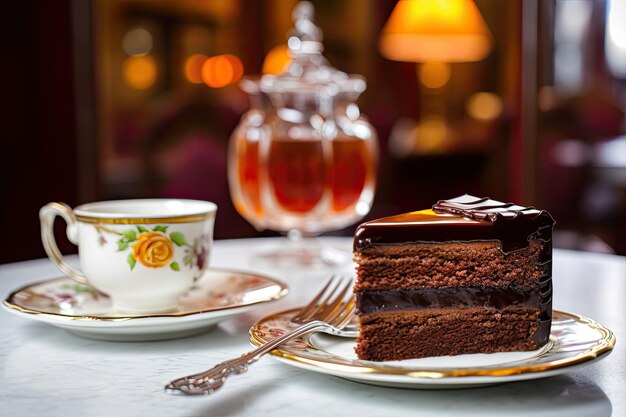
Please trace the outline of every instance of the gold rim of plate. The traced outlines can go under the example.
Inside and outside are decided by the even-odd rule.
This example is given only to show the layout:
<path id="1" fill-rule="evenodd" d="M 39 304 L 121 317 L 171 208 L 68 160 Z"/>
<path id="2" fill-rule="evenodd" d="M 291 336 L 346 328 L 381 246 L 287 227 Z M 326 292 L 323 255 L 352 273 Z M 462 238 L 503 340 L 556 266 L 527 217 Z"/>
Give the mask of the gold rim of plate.
<path id="1" fill-rule="evenodd" d="M 126 225 L 129 224 L 154 224 L 167 223 L 174 224 L 200 222 L 215 217 L 215 212 L 211 212 L 195 215 L 182 216 L 139 218 L 125 217 L 127 218 L 103 217 L 95 217 L 80 215 L 76 215 L 76 219 L 81 222 L 85 223 L 120 224 Z"/>
<path id="2" fill-rule="evenodd" d="M 402 369 L 372 365 L 372 362 L 348 358 L 344 359 L 345 363 L 339 363 L 335 360 L 313 358 L 287 349 L 279 348 L 271 352 L 272 355 L 327 370 L 351 374 L 372 374 L 406 376 L 415 378 L 436 379 L 455 377 L 474 377 L 478 376 L 491 377 L 502 377 L 521 374 L 536 373 L 572 366 L 596 359 L 610 352 L 616 343 L 616 338 L 612 331 L 593 320 L 577 314 L 555 309 L 552 313 L 563 315 L 600 333 L 601 337 L 592 349 L 572 356 L 545 364 L 504 367 L 495 369 L 478 368 L 450 369 Z M 275 320 L 282 316 L 292 315 L 300 309 L 292 309 L 268 316 L 255 323 L 249 331 L 251 341 L 256 347 L 266 343 L 260 326 L 269 321 Z M 315 348 L 304 335 L 299 339 L 304 341 L 311 347 Z M 551 334 L 551 339 L 555 337 Z"/>
<path id="3" fill-rule="evenodd" d="M 59 280 L 71 279 L 68 277 L 59 277 L 28 284 L 12 292 L 3 302 L 4 306 L 22 313 L 46 317 L 52 317 L 56 319 L 65 319 L 69 321 L 76 321 L 80 320 L 95 321 L 117 322 L 149 318 L 180 317 L 227 310 L 244 307 L 280 299 L 286 295 L 289 290 L 287 285 L 283 282 L 277 279 L 269 277 L 265 275 L 250 272 L 238 271 L 233 269 L 209 268 L 208 272 L 228 273 L 260 277 L 279 286 L 279 290 L 272 296 L 248 302 L 243 302 L 229 306 L 223 306 L 186 312 L 174 312 L 166 313 L 120 316 L 105 317 L 92 315 L 70 315 L 58 313 L 46 312 L 35 310 L 15 304 L 14 299 L 19 293 L 24 291 L 29 288 Z"/>

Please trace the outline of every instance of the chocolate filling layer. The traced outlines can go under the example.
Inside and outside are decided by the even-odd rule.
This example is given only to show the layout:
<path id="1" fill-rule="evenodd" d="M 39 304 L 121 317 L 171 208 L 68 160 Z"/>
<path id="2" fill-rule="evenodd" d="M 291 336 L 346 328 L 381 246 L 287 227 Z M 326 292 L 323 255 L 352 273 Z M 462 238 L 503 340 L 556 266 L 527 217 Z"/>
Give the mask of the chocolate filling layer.
<path id="1" fill-rule="evenodd" d="M 551 303 L 552 289 L 549 281 L 539 293 L 535 290 L 517 287 L 465 287 L 443 288 L 405 289 L 389 291 L 364 291 L 356 294 L 357 308 L 361 314 L 371 314 L 392 311 L 468 307 L 483 307 L 492 308 L 501 311 L 508 307 L 535 306 L 540 309 L 543 313 L 547 312 L 547 305 Z"/>
<path id="2" fill-rule="evenodd" d="M 364 291 L 356 294 L 356 304 L 360 315 L 394 311 L 427 309 L 434 308 L 485 307 L 502 311 L 509 307 L 536 306 L 540 311 L 538 328 L 534 338 L 540 347 L 547 342 L 549 336 L 552 312 L 552 288 L 550 276 L 546 276 L 539 283 L 539 291 L 518 287 L 476 287 L 434 288 L 386 291 Z"/>

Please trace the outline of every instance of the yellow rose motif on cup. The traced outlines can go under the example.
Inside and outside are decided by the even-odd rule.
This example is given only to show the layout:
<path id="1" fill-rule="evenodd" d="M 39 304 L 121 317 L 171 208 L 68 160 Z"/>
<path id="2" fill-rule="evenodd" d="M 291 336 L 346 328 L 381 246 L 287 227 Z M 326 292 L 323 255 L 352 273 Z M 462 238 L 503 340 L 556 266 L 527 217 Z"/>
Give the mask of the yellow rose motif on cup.
<path id="1" fill-rule="evenodd" d="M 143 232 L 138 235 L 136 243 L 132 244 L 133 256 L 136 261 L 149 268 L 159 268 L 168 264 L 173 259 L 174 253 L 174 246 L 172 240 L 164 234 L 160 232 Z"/>
<path id="2" fill-rule="evenodd" d="M 98 235 L 98 243 L 102 246 L 108 245 L 110 236 L 115 236 L 115 242 L 118 252 L 126 252 L 131 249 L 125 260 L 132 271 L 138 262 L 147 268 L 159 268 L 168 265 L 173 271 L 180 271 L 181 267 L 178 261 L 174 260 L 174 246 L 180 247 L 182 251 L 182 265 L 190 269 L 194 268 L 203 269 L 208 255 L 211 238 L 210 234 L 203 235 L 195 238 L 190 243 L 181 231 L 169 231 L 170 225 L 157 225 L 153 226 L 139 225 L 125 229 L 113 229 L 101 224 L 94 224 Z"/>

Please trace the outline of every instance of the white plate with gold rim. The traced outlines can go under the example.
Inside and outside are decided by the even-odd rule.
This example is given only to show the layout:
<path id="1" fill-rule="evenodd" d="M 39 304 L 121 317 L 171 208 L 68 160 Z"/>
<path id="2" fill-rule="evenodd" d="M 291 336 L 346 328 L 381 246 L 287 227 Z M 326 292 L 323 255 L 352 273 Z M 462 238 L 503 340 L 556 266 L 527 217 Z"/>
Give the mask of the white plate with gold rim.
<path id="1" fill-rule="evenodd" d="M 279 280 L 255 273 L 221 269 L 209 269 L 200 278 L 193 287 L 181 296 L 178 310 L 166 313 L 128 315 L 113 311 L 109 297 L 90 287 L 79 284 L 68 278 L 62 277 L 28 285 L 11 293 L 3 303 L 3 307 L 8 311 L 19 316 L 40 321 L 63 328 L 78 335 L 95 339 L 117 341 L 140 341 L 169 339 L 187 336 L 205 331 L 225 319 L 248 310 L 257 305 L 279 299 L 287 293 L 287 286 Z"/>
<path id="2" fill-rule="evenodd" d="M 358 360 L 354 352 L 354 339 L 331 336 L 320 333 L 294 340 L 272 352 L 280 362 L 311 371 L 335 376 L 363 383 L 385 386 L 422 389 L 469 388 L 507 382 L 542 378 L 561 374 L 591 363 L 608 355 L 615 344 L 615 336 L 611 331 L 593 320 L 571 313 L 554 310 L 550 342 L 539 350 L 527 352 L 513 352 L 436 357 L 399 361 L 377 362 Z M 253 344 L 260 345 L 282 334 L 292 328 L 288 320 L 296 310 L 289 310 L 262 319 L 250 329 L 250 339 Z"/>

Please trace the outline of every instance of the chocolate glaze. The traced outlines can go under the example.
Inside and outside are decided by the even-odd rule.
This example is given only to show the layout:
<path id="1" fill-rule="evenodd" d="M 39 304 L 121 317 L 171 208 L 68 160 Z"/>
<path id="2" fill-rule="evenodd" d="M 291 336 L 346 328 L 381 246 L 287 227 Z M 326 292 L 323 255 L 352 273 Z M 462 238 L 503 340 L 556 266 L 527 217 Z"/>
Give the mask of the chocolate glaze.
<path id="1" fill-rule="evenodd" d="M 530 207 L 524 207 L 484 198 L 465 195 L 449 200 L 442 200 L 433 206 L 432 210 L 427 210 L 403 214 L 376 220 L 360 225 L 355 234 L 354 251 L 362 251 L 373 246 L 395 244 L 439 242 L 499 241 L 504 254 L 526 248 L 530 239 L 535 238 L 547 242 L 551 241 L 552 230 L 555 222 L 548 212 Z M 550 245 L 544 245 L 545 251 L 540 256 L 539 263 L 549 262 L 551 258 Z"/>

